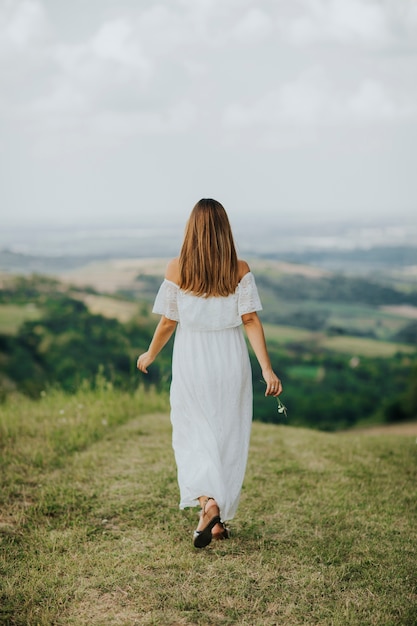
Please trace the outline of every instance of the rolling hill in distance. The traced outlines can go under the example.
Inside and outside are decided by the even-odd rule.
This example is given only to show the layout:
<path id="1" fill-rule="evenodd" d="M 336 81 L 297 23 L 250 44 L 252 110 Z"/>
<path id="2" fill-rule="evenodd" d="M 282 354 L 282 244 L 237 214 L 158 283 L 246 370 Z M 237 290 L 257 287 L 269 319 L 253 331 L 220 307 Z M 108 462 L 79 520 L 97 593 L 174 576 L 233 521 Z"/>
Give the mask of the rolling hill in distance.
<path id="1" fill-rule="evenodd" d="M 266 234 L 264 227 L 254 228 L 252 239 L 247 230 L 235 233 L 240 256 L 247 259 L 255 275 L 264 308 L 261 315 L 272 357 L 285 381 L 285 402 L 289 409 L 288 424 L 330 430 L 415 419 L 417 412 L 417 246 L 412 245 L 413 228 L 392 230 L 388 225 L 366 233 L 329 226 L 325 229 L 289 229 Z M 34 397 L 50 385 L 57 385 L 71 392 L 87 381 L 93 385 L 100 363 L 104 368 L 101 372 L 118 387 L 133 389 L 139 384 L 134 365 L 137 353 L 146 348 L 157 319 L 149 312 L 163 275 L 168 258 L 178 254 L 183 230 L 169 227 L 161 230 L 151 228 L 116 230 L 104 228 L 87 230 L 67 229 L 31 232 L 31 238 L 23 231 L 0 235 L 0 330 L 2 365 L 0 392 L 6 396 L 18 389 Z M 279 416 L 264 396 L 257 365 L 253 361 L 256 420 L 279 423 Z M 169 348 L 155 367 L 152 382 L 165 394 L 169 387 L 170 359 Z"/>

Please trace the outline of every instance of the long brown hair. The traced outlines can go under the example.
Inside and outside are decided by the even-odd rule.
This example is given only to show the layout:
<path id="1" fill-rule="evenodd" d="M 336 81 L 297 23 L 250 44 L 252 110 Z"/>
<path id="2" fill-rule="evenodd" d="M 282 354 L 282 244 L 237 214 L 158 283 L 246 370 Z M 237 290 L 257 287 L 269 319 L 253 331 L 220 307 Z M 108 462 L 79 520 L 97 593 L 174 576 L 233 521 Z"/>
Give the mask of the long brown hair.
<path id="1" fill-rule="evenodd" d="M 214 199 L 201 199 L 194 207 L 188 220 L 179 259 L 180 283 L 181 288 L 198 296 L 226 296 L 235 292 L 238 282 L 238 261 L 232 233 L 228 217 L 224 207 Z"/>

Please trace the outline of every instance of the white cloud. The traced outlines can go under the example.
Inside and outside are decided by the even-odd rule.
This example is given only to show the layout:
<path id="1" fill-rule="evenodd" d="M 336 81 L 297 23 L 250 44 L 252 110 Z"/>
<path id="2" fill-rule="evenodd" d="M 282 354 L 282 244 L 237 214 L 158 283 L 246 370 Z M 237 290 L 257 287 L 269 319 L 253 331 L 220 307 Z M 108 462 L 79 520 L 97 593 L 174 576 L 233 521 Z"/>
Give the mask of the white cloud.
<path id="1" fill-rule="evenodd" d="M 27 47 L 45 39 L 49 32 L 49 26 L 45 10 L 41 3 L 36 0 L 23 0 L 19 2 L 14 2 L 11 0 L 6 0 L 1 8 L 0 17 L 0 31 L 2 42 L 7 42 L 20 48 Z"/>
<path id="2" fill-rule="evenodd" d="M 238 136 L 243 131 L 258 132 L 261 144 L 271 143 L 269 135 L 273 131 L 273 137 L 284 138 L 284 144 L 289 142 L 300 144 L 311 140 L 312 132 L 321 128 L 336 126 L 348 126 L 384 124 L 400 122 L 408 118 L 417 119 L 417 103 L 405 94 L 392 93 L 381 83 L 373 79 L 363 79 L 350 90 L 337 88 L 329 80 L 322 68 L 315 68 L 301 74 L 295 79 L 265 93 L 248 103 L 236 102 L 226 106 L 223 117 L 224 128 Z"/>
<path id="3" fill-rule="evenodd" d="M 242 44 L 255 43 L 263 40 L 269 35 L 270 35 L 274 27 L 271 19 L 266 12 L 256 7 L 251 7 L 238 21 L 231 32 L 231 38 Z"/>
<path id="4" fill-rule="evenodd" d="M 396 97 L 388 93 L 385 87 L 381 84 L 372 79 L 365 79 L 354 94 L 346 101 L 346 115 L 361 122 L 394 122 L 409 117 L 417 116 L 417 103 L 400 97 L 396 93 Z"/>
<path id="5" fill-rule="evenodd" d="M 226 127 L 232 128 L 236 127 L 241 128 L 253 126 L 264 127 L 287 123 L 307 124 L 314 123 L 325 107 L 326 95 L 318 83 L 323 81 L 320 70 L 314 70 L 300 77 L 296 80 L 269 91 L 248 104 L 236 103 L 230 105 L 226 108 L 223 120 Z"/>
<path id="6" fill-rule="evenodd" d="M 38 76 L 50 74 L 49 80 L 42 85 L 43 92 L 35 94 L 32 107 L 41 115 L 42 111 L 63 110 L 64 94 L 68 94 L 68 108 L 73 102 L 75 112 L 82 113 L 81 99 L 96 107 L 125 109 L 128 101 L 135 107 L 142 101 L 142 106 L 172 107 L 178 97 L 199 98 L 199 83 L 211 79 L 212 95 L 219 99 L 227 92 L 221 82 L 222 60 L 235 57 L 230 67 L 237 77 L 245 72 L 245 61 L 239 62 L 238 55 L 242 44 L 263 43 L 274 31 L 273 17 L 291 41 L 300 43 L 333 41 L 350 42 L 360 41 L 375 42 L 386 40 L 393 31 L 404 32 L 417 17 L 417 10 L 411 0 L 400 3 L 371 0 L 295 0 L 290 9 L 282 1 L 275 4 L 250 0 L 178 0 L 168 3 L 161 1 L 143 8 L 135 7 L 114 9 L 112 19 L 97 19 L 95 31 L 79 41 L 60 39 L 49 23 L 44 4 L 39 0 L 5 0 L 0 10 L 0 32 L 18 47 L 31 46 L 25 58 L 8 55 L 8 63 L 15 64 L 17 74 L 37 64 Z M 237 118 L 262 116 L 256 109 L 271 111 L 270 117 L 310 121 L 334 101 L 327 85 L 321 84 L 316 72 L 307 70 L 303 76 L 274 89 L 264 78 L 257 105 L 250 115 L 245 100 L 251 92 L 250 78 L 247 84 L 247 94 L 238 102 L 229 101 L 229 110 L 234 110 Z M 291 63 L 291 48 L 275 51 L 277 63 Z M 2 98 L 14 100 L 12 91 L 7 84 Z M 254 68 L 261 51 L 252 46 Z M 360 66 L 350 70 L 357 74 L 356 84 L 362 79 Z M 361 110 L 361 105 L 352 103 L 352 110 Z M 272 73 L 270 83 L 278 82 Z M 49 108 L 44 103 L 49 100 Z"/>
<path id="7" fill-rule="evenodd" d="M 343 44 L 388 45 L 396 41 L 403 44 L 399 38 L 408 32 L 412 44 L 413 24 L 415 29 L 415 7 L 408 1 L 405 6 L 403 2 L 383 2 L 376 0 L 301 0 L 300 5 L 302 10 L 290 19 L 282 24 L 282 36 L 293 43 L 301 45 L 315 43 L 333 42 Z"/>
<path id="8" fill-rule="evenodd" d="M 92 52 L 100 59 L 115 61 L 124 65 L 136 67 L 142 70 L 148 71 L 150 64 L 143 54 L 137 41 L 133 37 L 133 29 L 126 18 L 119 18 L 111 22 L 107 22 L 102 25 L 92 39 L 90 45 Z"/>
<path id="9" fill-rule="evenodd" d="M 180 133 L 190 129 L 193 126 L 196 115 L 195 108 L 192 103 L 184 100 L 175 104 L 164 111 L 134 111 L 124 115 L 114 112 L 103 112 L 97 115 L 92 121 L 92 129 L 102 134 L 117 137 L 130 137 L 137 134 L 144 135 Z"/>
<path id="10" fill-rule="evenodd" d="M 271 170 L 270 154 L 265 158 L 265 147 L 273 151 L 288 169 L 289 179 L 298 180 L 300 165 L 319 149 L 331 172 L 335 170 L 341 154 L 345 157 L 344 168 L 355 167 L 358 159 L 347 155 L 346 144 L 350 139 L 351 153 L 365 145 L 374 162 L 381 160 L 381 176 L 390 177 L 389 163 L 402 163 L 402 171 L 409 166 L 416 151 L 411 139 L 417 126 L 417 83 L 412 79 L 417 70 L 417 2 L 413 0 L 173 0 L 75 3 L 83 8 L 82 17 L 66 0 L 0 0 L 0 122 L 9 154 L 5 164 L 18 163 L 23 175 L 34 165 L 41 204 L 55 206 L 48 187 L 52 168 L 68 173 L 71 191 L 77 196 L 77 173 L 86 180 L 97 175 L 97 185 L 112 185 L 113 172 L 119 172 L 121 179 L 131 168 L 132 153 L 142 161 L 142 177 L 153 181 L 155 162 L 161 165 L 159 176 L 175 178 L 180 189 L 184 177 L 196 186 L 221 179 L 228 188 L 233 180 L 255 185 L 244 169 L 246 163 L 264 172 Z M 96 172 L 104 161 L 109 172 L 105 182 Z M 291 146 L 296 166 L 290 164 L 283 146 Z M 2 195 L 13 197 L 15 193 L 10 184 L 2 189 Z M 21 193 L 31 203 L 30 189 Z M 147 156 L 154 149 L 154 161 Z"/>
<path id="11" fill-rule="evenodd" d="M 22 107 L 22 111 L 26 110 L 28 114 L 34 118 L 40 115 L 51 121 L 51 115 L 59 116 L 64 115 L 69 115 L 73 118 L 86 113 L 90 110 L 89 102 L 85 95 L 81 90 L 77 90 L 74 86 L 69 83 L 62 82 L 53 92 L 48 93 L 47 97 L 40 98 L 34 101 L 27 107 Z"/>
<path id="12" fill-rule="evenodd" d="M 258 5 L 262 4 L 254 0 L 178 0 L 165 6 L 159 4 L 144 11 L 139 19 L 138 24 L 141 34 L 146 39 L 151 35 L 148 44 L 157 53 L 156 47 L 163 52 L 174 50 L 186 52 L 199 56 L 211 50 L 231 45 L 251 44 L 262 40 L 269 35 L 273 28 L 273 24 L 268 12 Z"/>
<path id="13" fill-rule="evenodd" d="M 183 15 L 170 6 L 164 6 L 161 4 L 157 4 L 139 12 L 135 15 L 133 21 L 135 37 L 140 41 L 149 54 L 156 58 L 160 58 L 173 53 L 177 49 L 188 45 L 197 38 L 197 30 L 196 25 L 192 23 L 191 15 L 187 13 Z"/>

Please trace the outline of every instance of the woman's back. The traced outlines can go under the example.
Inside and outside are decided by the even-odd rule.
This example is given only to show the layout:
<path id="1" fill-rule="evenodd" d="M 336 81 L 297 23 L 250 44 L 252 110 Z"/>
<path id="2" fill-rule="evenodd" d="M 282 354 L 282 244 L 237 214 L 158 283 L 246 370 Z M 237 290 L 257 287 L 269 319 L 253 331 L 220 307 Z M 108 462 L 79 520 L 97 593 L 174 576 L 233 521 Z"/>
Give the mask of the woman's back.
<path id="1" fill-rule="evenodd" d="M 239 282 L 234 293 L 227 296 L 197 296 L 180 288 L 175 280 L 166 278 L 159 291 L 154 306 L 154 312 L 164 313 L 171 319 L 178 321 L 183 329 L 206 331 L 220 330 L 239 326 L 243 323 L 241 316 L 248 312 L 261 309 L 261 305 L 256 291 L 254 277 L 249 270 Z M 175 278 L 175 271 L 166 273 Z"/>

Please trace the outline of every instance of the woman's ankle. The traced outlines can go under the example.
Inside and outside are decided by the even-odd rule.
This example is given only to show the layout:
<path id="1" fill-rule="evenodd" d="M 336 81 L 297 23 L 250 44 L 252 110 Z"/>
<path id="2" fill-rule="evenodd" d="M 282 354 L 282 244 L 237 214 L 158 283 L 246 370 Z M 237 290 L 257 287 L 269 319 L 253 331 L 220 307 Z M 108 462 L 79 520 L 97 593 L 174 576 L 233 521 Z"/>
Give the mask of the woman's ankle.
<path id="1" fill-rule="evenodd" d="M 204 510 L 206 512 L 214 507 L 219 508 L 217 503 L 215 499 L 211 497 L 207 500 L 207 501 L 205 505 Z"/>
<path id="2" fill-rule="evenodd" d="M 205 514 L 214 507 L 216 507 L 218 511 L 219 509 L 217 502 L 213 497 L 207 496 L 202 496 L 198 498 L 201 507 L 202 515 L 203 516 L 207 515 Z"/>

